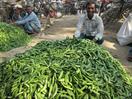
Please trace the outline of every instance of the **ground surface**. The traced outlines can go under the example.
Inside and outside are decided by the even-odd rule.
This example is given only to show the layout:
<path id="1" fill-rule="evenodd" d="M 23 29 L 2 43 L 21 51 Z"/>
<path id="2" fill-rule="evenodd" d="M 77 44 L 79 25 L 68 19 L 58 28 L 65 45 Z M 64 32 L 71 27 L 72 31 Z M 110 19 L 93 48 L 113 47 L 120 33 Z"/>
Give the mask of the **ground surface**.
<path id="1" fill-rule="evenodd" d="M 58 40 L 66 38 L 68 35 L 68 37 L 72 37 L 76 29 L 76 25 L 78 17 L 76 16 L 64 16 L 63 18 L 59 19 L 57 19 L 54 21 L 52 26 L 49 27 L 51 28 L 46 29 L 45 32 L 42 33 L 34 37 L 32 41 L 27 45 L 29 46 L 26 46 L 14 49 L 7 52 L 0 52 L 0 62 L 2 62 L 6 60 L 15 56 L 16 54 L 25 52 L 25 51 L 30 49 L 31 48 L 39 42 L 43 40 Z M 128 62 L 126 59 L 128 52 L 128 46 L 120 46 L 116 40 L 116 34 L 118 30 L 119 29 L 121 24 L 120 23 L 116 23 L 113 25 L 107 26 L 107 28 L 105 28 L 105 34 L 104 32 L 105 39 L 105 43 L 104 41 L 103 45 L 113 56 L 114 57 L 118 59 L 123 65 L 127 70 L 129 72 L 132 74 L 132 62 Z"/>

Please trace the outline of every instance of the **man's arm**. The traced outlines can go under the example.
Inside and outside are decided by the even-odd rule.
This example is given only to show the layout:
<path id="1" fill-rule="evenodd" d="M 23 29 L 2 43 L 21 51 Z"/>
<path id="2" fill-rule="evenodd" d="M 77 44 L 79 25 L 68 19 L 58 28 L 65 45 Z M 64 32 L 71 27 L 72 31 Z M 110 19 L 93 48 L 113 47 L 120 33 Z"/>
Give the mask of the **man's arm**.
<path id="1" fill-rule="evenodd" d="M 81 15 L 77 24 L 77 28 L 75 33 L 75 37 L 78 37 L 76 38 L 80 37 L 81 31 L 82 33 L 84 20 L 85 15 L 82 15 L 82 17 Z"/>
<path id="2" fill-rule="evenodd" d="M 102 39 L 103 38 L 104 28 L 103 21 L 101 17 L 99 17 L 98 20 L 98 25 L 97 30 L 96 39 Z"/>
<path id="3" fill-rule="evenodd" d="M 14 22 L 19 25 L 22 24 L 24 24 L 34 19 L 34 15 L 33 17 L 32 12 L 29 16 L 19 21 Z"/>

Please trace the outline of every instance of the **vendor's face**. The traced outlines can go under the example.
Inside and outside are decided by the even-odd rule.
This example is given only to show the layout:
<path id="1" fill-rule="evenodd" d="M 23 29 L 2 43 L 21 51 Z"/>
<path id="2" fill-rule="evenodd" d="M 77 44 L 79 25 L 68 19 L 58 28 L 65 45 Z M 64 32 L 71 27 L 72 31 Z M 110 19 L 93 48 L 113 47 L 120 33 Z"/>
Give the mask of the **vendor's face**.
<path id="1" fill-rule="evenodd" d="M 89 4 L 87 7 L 87 12 L 89 15 L 93 15 L 95 12 L 95 4 Z"/>
<path id="2" fill-rule="evenodd" d="M 29 12 L 29 15 L 32 11 L 32 7 L 27 7 L 26 10 L 28 14 Z"/>

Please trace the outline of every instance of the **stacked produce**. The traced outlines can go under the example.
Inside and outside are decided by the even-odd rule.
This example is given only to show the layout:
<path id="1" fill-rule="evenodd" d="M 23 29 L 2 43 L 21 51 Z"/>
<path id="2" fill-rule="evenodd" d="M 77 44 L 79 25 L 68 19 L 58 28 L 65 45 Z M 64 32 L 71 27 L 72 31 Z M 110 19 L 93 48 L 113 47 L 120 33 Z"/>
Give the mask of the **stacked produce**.
<path id="1" fill-rule="evenodd" d="M 27 34 L 21 29 L 17 27 L 13 26 L 9 24 L 0 22 L 0 51 L 7 51 L 12 49 L 13 48 L 19 47 L 23 45 L 28 43 L 30 39 L 31 38 L 27 35 L 29 34 Z"/>
<path id="2" fill-rule="evenodd" d="M 40 43 L 30 50 L 23 54 L 19 55 L 7 62 L 1 64 L 0 69 L 0 98 L 3 99 L 7 98 L 16 99 L 131 99 L 132 95 L 132 80 L 126 72 L 120 63 L 109 54 L 106 50 L 92 42 L 88 40 L 72 39 L 67 39 L 60 41 L 44 41 Z"/>

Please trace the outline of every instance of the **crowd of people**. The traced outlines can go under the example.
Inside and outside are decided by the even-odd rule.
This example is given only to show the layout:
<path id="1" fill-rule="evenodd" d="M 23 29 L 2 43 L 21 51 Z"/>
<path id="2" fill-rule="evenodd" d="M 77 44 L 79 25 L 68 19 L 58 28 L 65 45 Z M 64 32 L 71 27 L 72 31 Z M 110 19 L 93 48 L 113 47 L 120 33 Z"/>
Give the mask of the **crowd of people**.
<path id="1" fill-rule="evenodd" d="M 103 21 L 99 13 L 102 10 L 97 10 L 97 8 L 100 8 L 102 7 L 104 3 L 103 0 L 102 1 L 103 4 L 100 4 L 99 7 L 97 6 L 97 2 L 93 1 L 88 1 L 85 6 L 84 11 L 85 9 L 85 13 L 81 13 L 79 17 L 78 23 L 77 24 L 77 28 L 75 33 L 75 37 L 81 39 L 87 39 L 92 40 L 96 43 L 100 45 L 104 42 L 104 38 L 103 36 L 104 30 L 104 26 Z M 24 10 L 21 5 L 16 5 L 15 7 L 14 14 L 11 18 L 11 23 L 17 25 L 21 27 L 29 34 L 38 34 L 40 32 L 41 28 L 41 23 L 38 17 L 34 11 L 33 10 L 33 5 L 31 4 L 27 4 Z M 130 50 L 129 53 L 128 57 L 128 61 L 132 61 L 132 50 Z M 108 0 L 104 0 L 106 4 L 106 2 Z M 107 3 L 111 1 L 109 0 L 108 1 Z M 100 2 L 98 0 L 96 1 Z"/>

